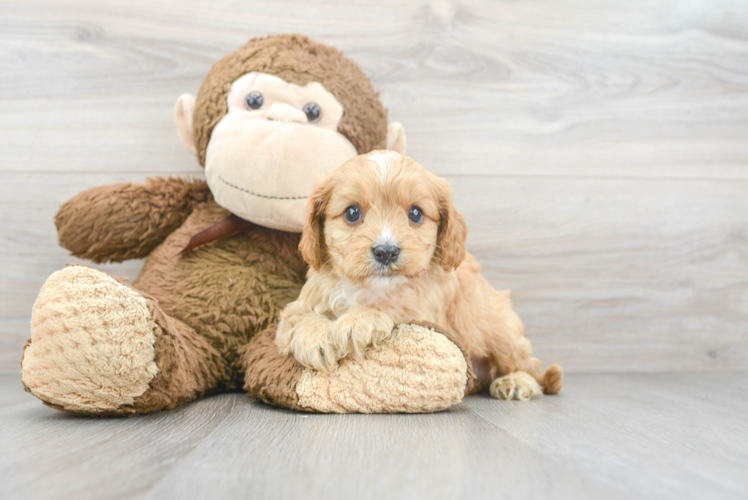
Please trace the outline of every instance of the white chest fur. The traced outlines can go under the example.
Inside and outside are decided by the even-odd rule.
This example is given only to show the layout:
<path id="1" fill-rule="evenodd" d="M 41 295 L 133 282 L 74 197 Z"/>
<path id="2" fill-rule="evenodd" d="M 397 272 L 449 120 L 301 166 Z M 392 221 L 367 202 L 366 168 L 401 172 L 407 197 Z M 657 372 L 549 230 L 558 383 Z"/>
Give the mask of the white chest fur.
<path id="1" fill-rule="evenodd" d="M 368 286 L 353 283 L 344 279 L 339 281 L 329 294 L 327 305 L 334 315 L 338 317 L 350 309 L 357 306 L 372 306 L 376 304 L 381 304 L 388 303 L 393 297 L 397 296 L 403 287 L 407 287 L 409 280 L 401 276 L 389 278 L 385 277 L 376 279 Z"/>
<path id="2" fill-rule="evenodd" d="M 446 312 L 454 296 L 454 287 L 434 283 L 433 277 L 425 276 L 409 279 L 403 276 L 380 278 L 372 281 L 366 286 L 342 279 L 326 294 L 326 298 L 320 306 L 318 313 L 339 317 L 351 308 L 359 306 L 368 306 L 388 313 L 396 322 L 407 321 L 428 321 L 441 324 L 446 320 Z"/>

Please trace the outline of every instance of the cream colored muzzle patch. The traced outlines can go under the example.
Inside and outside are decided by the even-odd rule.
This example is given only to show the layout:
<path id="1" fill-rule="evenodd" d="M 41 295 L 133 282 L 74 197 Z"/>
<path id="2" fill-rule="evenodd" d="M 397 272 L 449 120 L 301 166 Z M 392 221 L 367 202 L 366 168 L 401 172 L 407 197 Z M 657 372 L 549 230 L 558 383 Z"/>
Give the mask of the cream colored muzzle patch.
<path id="1" fill-rule="evenodd" d="M 155 325 L 145 299 L 133 289 L 116 281 L 105 273 L 84 266 L 70 266 L 51 275 L 44 285 L 33 307 L 31 326 L 31 342 L 25 350 L 22 365 L 22 381 L 32 394 L 46 402 L 74 411 L 90 411 L 113 410 L 125 405 L 130 405 L 147 390 L 158 369 L 154 361 Z"/>
<path id="2" fill-rule="evenodd" d="M 213 130 L 206 156 L 206 179 L 217 203 L 232 213 L 257 224 L 284 231 L 301 232 L 305 219 L 308 200 L 316 181 L 330 174 L 346 161 L 356 156 L 356 151 L 352 144 L 341 134 L 329 130 L 308 125 L 254 119 L 249 113 L 228 113 Z"/>
<path id="3" fill-rule="evenodd" d="M 467 363 L 460 349 L 443 335 L 421 325 L 400 325 L 395 329 L 386 349 L 371 348 L 362 359 L 351 358 L 343 359 L 336 371 L 325 373 L 306 369 L 296 386 L 300 406 L 328 413 L 394 413 L 431 412 L 443 410 L 463 400 L 467 379 Z"/>

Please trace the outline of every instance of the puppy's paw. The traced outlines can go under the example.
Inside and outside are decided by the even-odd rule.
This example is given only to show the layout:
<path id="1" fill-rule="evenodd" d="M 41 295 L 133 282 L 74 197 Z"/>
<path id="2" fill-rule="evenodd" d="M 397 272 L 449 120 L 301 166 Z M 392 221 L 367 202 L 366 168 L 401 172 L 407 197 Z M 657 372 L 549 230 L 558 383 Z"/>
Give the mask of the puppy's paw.
<path id="1" fill-rule="evenodd" d="M 341 356 L 336 351 L 331 332 L 332 322 L 326 318 L 316 314 L 306 314 L 281 320 L 276 336 L 276 343 L 281 354 L 294 356 L 299 363 L 308 368 L 320 371 L 331 371 L 338 367 L 337 361 Z"/>
<path id="2" fill-rule="evenodd" d="M 336 351 L 341 358 L 351 354 L 362 357 L 369 346 L 376 346 L 391 336 L 395 325 L 391 317 L 383 312 L 367 307 L 356 307 L 342 315 L 333 325 L 332 336 Z"/>
<path id="3" fill-rule="evenodd" d="M 492 397 L 505 400 L 515 400 L 525 401 L 542 396 L 542 389 L 539 383 L 529 374 L 525 372 L 517 371 L 494 380 L 490 386 L 490 393 Z"/>
<path id="4" fill-rule="evenodd" d="M 334 371 L 337 367 L 339 358 L 335 348 L 329 337 L 313 340 L 303 337 L 293 340 L 291 346 L 293 354 L 299 363 L 308 368 L 323 372 Z"/>

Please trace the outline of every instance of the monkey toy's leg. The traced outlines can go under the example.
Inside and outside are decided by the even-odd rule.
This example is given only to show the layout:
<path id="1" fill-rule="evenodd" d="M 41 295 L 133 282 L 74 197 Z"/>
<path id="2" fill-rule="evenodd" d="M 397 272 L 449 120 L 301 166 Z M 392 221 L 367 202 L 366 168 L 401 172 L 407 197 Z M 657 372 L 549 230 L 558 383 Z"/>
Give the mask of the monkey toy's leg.
<path id="1" fill-rule="evenodd" d="M 342 360 L 334 371 L 317 371 L 304 367 L 291 355 L 281 355 L 275 341 L 277 324 L 255 335 L 240 351 L 240 362 L 245 373 L 244 388 L 249 395 L 274 405 L 304 411 L 330 413 L 415 413 L 441 411 L 461 401 L 464 395 L 476 392 L 481 389 L 465 351 L 454 336 L 441 330 L 440 326 L 420 323 L 404 323 L 395 327 L 389 339 L 377 347 L 370 347 L 362 357 L 350 356 Z"/>
<path id="2" fill-rule="evenodd" d="M 83 266 L 70 266 L 53 274 L 45 283 L 33 308 L 31 326 L 31 339 L 26 345 L 22 362 L 22 380 L 26 389 L 49 406 L 74 413 L 95 416 L 137 415 L 175 407 L 209 392 L 227 378 L 227 370 L 219 353 L 192 329 L 183 323 L 163 313 L 154 299 L 119 280 L 99 271 Z"/>

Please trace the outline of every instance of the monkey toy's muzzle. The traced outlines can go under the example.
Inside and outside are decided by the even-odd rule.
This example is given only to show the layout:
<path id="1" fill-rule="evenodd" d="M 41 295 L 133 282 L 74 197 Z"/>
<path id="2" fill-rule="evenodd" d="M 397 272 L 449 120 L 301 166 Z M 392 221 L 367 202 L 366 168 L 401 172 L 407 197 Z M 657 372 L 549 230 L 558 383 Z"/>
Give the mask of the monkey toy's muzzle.
<path id="1" fill-rule="evenodd" d="M 244 113 L 228 113 L 213 130 L 206 154 L 205 170 L 207 181 L 217 203 L 239 217 L 264 226 L 284 231 L 301 232 L 306 211 L 307 200 L 316 181 L 330 174 L 347 160 L 357 155 L 355 147 L 340 133 L 309 124 L 258 119 Z"/>

